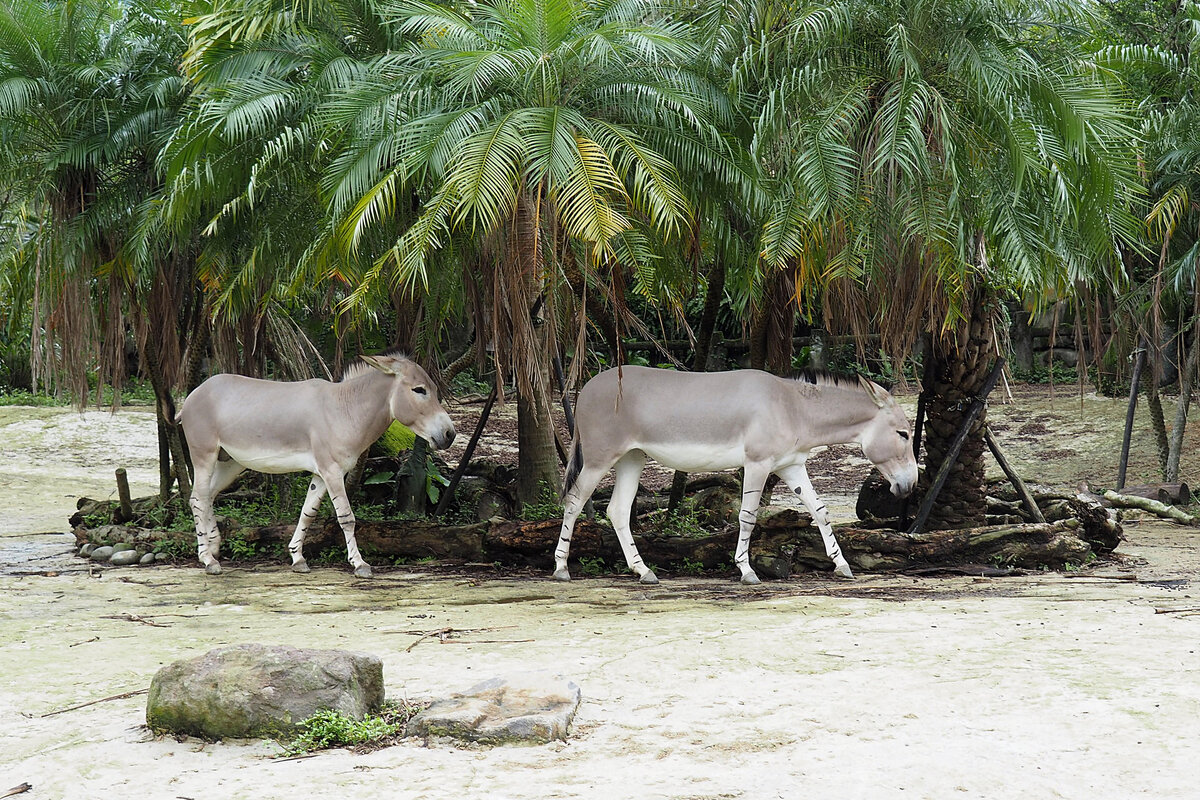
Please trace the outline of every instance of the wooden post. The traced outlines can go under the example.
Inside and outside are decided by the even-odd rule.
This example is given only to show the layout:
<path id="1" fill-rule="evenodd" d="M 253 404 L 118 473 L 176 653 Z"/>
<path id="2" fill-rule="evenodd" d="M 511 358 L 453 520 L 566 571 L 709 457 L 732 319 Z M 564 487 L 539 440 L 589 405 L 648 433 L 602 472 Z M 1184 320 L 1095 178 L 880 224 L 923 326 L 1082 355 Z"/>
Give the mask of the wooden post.
<path id="1" fill-rule="evenodd" d="M 919 533 L 926 522 L 939 493 L 944 485 L 975 420 L 983 410 L 987 397 L 998 381 L 1003 370 L 1005 362 L 1004 358 L 998 358 L 992 371 L 968 410 L 962 426 L 950 446 L 912 525 L 907 532 L 911 534 Z"/>
<path id="2" fill-rule="evenodd" d="M 1003 453 L 989 426 L 984 426 L 985 440 L 989 449 L 1004 473 L 1013 484 L 1023 504 L 1036 522 L 1043 523 L 1047 522 L 1021 477 L 1010 465 Z"/>
<path id="3" fill-rule="evenodd" d="M 1144 339 L 1140 343 L 1131 378 L 1131 385 L 1118 471 L 1117 484 L 1117 491 L 1123 489 L 1125 485 L 1132 430 L 1137 402 L 1139 384 L 1146 358 L 1146 343 Z"/>
<path id="4" fill-rule="evenodd" d="M 433 517 L 439 517 L 443 515 L 469 465 L 472 456 L 488 420 L 494 404 L 497 398 L 497 386 L 494 381 L 491 392 L 481 413 L 480 419 L 454 472 L 449 483 L 445 488 L 434 511 Z"/>
<path id="5" fill-rule="evenodd" d="M 123 523 L 131 520 L 133 516 L 130 492 L 126 470 L 123 468 L 117 468 L 115 474 L 119 498 L 119 504 L 120 522 Z"/>

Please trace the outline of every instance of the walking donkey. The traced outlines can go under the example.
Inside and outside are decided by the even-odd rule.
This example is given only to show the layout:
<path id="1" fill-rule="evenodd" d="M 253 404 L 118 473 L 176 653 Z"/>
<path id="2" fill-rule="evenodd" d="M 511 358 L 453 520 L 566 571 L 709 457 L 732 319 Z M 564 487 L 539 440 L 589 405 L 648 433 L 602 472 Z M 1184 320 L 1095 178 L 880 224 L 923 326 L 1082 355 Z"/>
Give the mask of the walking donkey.
<path id="1" fill-rule="evenodd" d="M 888 478 L 894 495 L 907 496 L 919 476 L 905 414 L 887 390 L 868 380 L 810 373 L 798 379 L 786 379 L 755 370 L 708 373 L 687 373 L 633 366 L 602 372 L 584 386 L 577 401 L 575 431 L 563 491 L 565 509 L 561 536 L 555 552 L 555 579 L 570 580 L 567 562 L 574 523 L 602 477 L 615 465 L 615 484 L 607 510 L 629 565 L 643 583 L 657 583 L 657 577 L 643 562 L 635 546 L 629 524 L 631 508 L 647 456 L 667 467 L 690 472 L 744 467 L 739 539 L 734 557 L 744 584 L 760 583 L 749 562 L 749 541 L 765 481 L 774 472 L 800 497 L 820 529 L 826 550 L 839 576 L 854 577 L 836 541 L 824 505 L 818 500 L 804 465 L 812 450 L 821 445 L 858 442 L 864 454 Z"/>
<path id="2" fill-rule="evenodd" d="M 178 417 L 183 426 L 194 466 L 194 486 L 190 502 L 196 525 L 198 555 L 208 574 L 219 574 L 220 534 L 213 511 L 213 498 L 247 468 L 266 473 L 311 472 L 313 476 L 290 546 L 293 572 L 309 572 L 302 550 L 306 530 L 315 517 L 327 490 L 345 537 L 348 557 L 356 576 L 371 577 L 372 571 L 359 552 L 355 539 L 355 521 L 343 480 L 362 452 L 396 419 L 437 448 L 447 448 L 456 436 L 453 424 L 439 401 L 434 383 L 419 365 L 396 352 L 364 357 L 348 367 L 342 381 L 275 382 L 228 374 L 210 377 L 186 398 Z"/>

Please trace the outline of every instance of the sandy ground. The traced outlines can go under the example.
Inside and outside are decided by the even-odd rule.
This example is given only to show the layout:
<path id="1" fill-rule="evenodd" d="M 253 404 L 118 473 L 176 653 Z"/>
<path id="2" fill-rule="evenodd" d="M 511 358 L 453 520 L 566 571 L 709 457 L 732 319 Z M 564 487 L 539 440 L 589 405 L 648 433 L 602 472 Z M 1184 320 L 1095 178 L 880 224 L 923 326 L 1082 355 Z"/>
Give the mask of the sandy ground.
<path id="1" fill-rule="evenodd" d="M 64 410 L 0 415 L 0 791 L 28 781 L 30 798 L 518 798 L 979 798 L 1200 798 L 1200 612 L 1200 533 L 1148 521 L 1129 525 L 1121 557 L 1077 577 L 1052 573 L 997 579 L 862 576 L 852 584 L 809 574 L 751 589 L 719 579 L 675 579 L 648 590 L 627 579 L 581 579 L 567 585 L 522 576 L 436 575 L 394 568 L 367 582 L 334 568 L 299 577 L 281 568 L 233 569 L 214 579 L 192 566 L 95 570 L 63 554 L 69 541 L 63 532 L 74 493 L 107 496 L 113 466 L 127 466 L 142 492 L 154 489 L 153 421 L 145 414 L 86 417 Z M 212 743 L 152 737 L 144 727 L 143 695 L 45 716 L 69 706 L 144 688 L 160 665 L 221 645 L 250 641 L 365 650 L 383 658 L 388 695 L 422 700 L 510 670 L 552 670 L 578 682 L 585 697 L 569 742 L 526 748 L 464 749 L 414 740 L 366 755 L 340 750 L 297 761 L 280 760 L 272 743 Z M 1087 460 L 1033 428 L 1030 446 L 1019 453 L 1046 483 L 1072 483 Z M 1055 430 L 1071 444 L 1104 426 L 1065 404 Z M 445 627 L 467 632 L 444 645 L 418 635 Z"/>

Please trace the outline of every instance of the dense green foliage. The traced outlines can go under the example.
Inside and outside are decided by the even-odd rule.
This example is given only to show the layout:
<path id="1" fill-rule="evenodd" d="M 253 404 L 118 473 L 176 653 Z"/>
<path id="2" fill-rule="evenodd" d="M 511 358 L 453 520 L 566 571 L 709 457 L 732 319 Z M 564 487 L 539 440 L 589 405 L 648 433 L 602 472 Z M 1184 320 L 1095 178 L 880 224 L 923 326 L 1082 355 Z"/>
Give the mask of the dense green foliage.
<path id="1" fill-rule="evenodd" d="M 129 0 L 13 0 L 0 13 L 0 389 L 57 388 L 81 400 L 140 371 L 150 382 L 165 426 L 170 393 L 189 390 L 208 368 L 284 377 L 338 372 L 347 353 L 399 344 L 433 365 L 447 365 L 469 347 L 519 393 L 530 503 L 553 463 L 551 437 L 526 437 L 529 429 L 549 430 L 550 363 L 563 355 L 571 377 L 628 358 L 628 339 L 693 339 L 705 355 L 715 332 L 749 340 L 749 364 L 788 370 L 796 322 L 846 334 L 899 367 L 923 334 L 933 334 L 938 358 L 949 358 L 980 297 L 1012 300 L 1031 310 L 1062 301 L 1097 331 L 1101 317 L 1118 319 L 1122 330 L 1090 348 L 1113 364 L 1167 316 L 1185 333 L 1195 316 L 1200 243 L 1195 48 L 1200 39 L 1200 13 L 1193 2 L 974 0 L 701 0 Z"/>

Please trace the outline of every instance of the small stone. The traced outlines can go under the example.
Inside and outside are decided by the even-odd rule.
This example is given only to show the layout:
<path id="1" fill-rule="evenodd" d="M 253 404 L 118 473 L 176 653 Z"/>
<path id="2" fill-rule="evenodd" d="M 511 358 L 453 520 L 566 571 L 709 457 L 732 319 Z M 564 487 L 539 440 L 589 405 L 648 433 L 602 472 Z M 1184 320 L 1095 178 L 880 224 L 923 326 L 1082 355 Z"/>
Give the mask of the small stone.
<path id="1" fill-rule="evenodd" d="M 125 566 L 134 564 L 138 562 L 139 558 L 137 551 L 132 549 L 118 551 L 113 553 L 110 559 L 111 564 L 117 566 Z"/>
<path id="2" fill-rule="evenodd" d="M 163 562 L 167 561 L 171 558 L 167 553 L 163 552 L 158 553 L 154 554 L 156 561 Z"/>
<path id="3" fill-rule="evenodd" d="M 128 551 L 137 549 L 134 544 L 122 542 L 113 545 L 113 553 L 115 554 L 121 552 Z"/>
<path id="4" fill-rule="evenodd" d="M 147 553 L 142 555 L 138 563 L 141 565 L 146 565 L 153 564 L 156 560 L 157 554 L 153 553 Z"/>
<path id="5" fill-rule="evenodd" d="M 104 562 L 109 560 L 114 552 L 113 547 L 109 546 L 97 547 L 92 551 L 89 557 L 92 561 L 99 562 Z"/>
<path id="6" fill-rule="evenodd" d="M 85 558 L 90 558 L 91 554 L 96 549 L 96 545 L 91 543 L 87 543 L 82 545 L 79 551 L 79 556 Z"/>
<path id="7" fill-rule="evenodd" d="M 574 682 L 544 673 L 518 673 L 505 677 L 498 677 L 478 684 L 465 692 L 437 701 L 410 721 L 407 730 L 408 735 L 425 736 L 444 736 L 462 740 L 491 744 L 519 743 L 538 744 L 565 739 L 581 699 L 581 690 Z"/>

